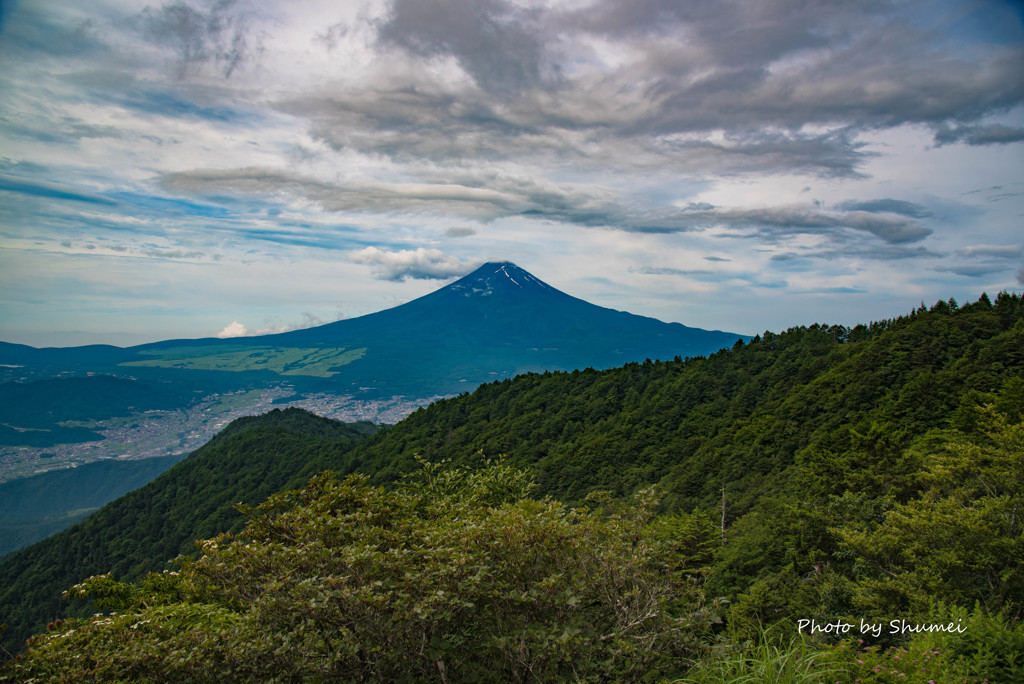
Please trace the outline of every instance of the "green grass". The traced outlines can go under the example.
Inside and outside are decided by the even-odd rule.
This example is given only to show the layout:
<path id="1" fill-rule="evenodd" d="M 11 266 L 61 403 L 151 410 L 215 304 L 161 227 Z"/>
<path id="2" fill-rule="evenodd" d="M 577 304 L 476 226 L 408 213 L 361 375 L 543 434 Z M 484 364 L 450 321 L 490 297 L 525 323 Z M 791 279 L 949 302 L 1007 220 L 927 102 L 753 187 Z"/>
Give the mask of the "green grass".
<path id="1" fill-rule="evenodd" d="M 787 642 L 780 642 L 769 637 L 766 631 L 762 631 L 759 643 L 737 648 L 726 648 L 693 667 L 684 678 L 677 680 L 675 684 L 707 684 L 716 683 L 745 684 L 749 683 L 794 684 L 829 683 L 844 679 L 846 670 L 832 658 L 830 653 L 796 635 Z"/>
<path id="2" fill-rule="evenodd" d="M 328 378 L 336 374 L 339 367 L 346 365 L 364 356 L 368 348 L 348 349 L 342 348 L 301 348 L 230 346 L 212 346 L 184 347 L 144 351 L 140 353 L 154 358 L 137 361 L 125 362 L 121 366 L 173 368 L 200 370 L 216 370 L 234 372 L 265 370 L 282 375 L 299 375 Z"/>

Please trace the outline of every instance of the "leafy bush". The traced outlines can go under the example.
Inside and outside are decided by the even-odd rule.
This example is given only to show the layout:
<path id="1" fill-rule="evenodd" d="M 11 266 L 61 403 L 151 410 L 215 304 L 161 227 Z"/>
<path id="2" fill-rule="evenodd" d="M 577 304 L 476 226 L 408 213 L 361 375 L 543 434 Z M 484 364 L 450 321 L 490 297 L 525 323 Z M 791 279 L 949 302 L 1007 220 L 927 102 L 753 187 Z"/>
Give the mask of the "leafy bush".
<path id="1" fill-rule="evenodd" d="M 47 634 L 35 637 L 27 654 L 7 667 L 8 680 L 184 681 L 223 678 L 248 681 L 309 679 L 355 681 L 633 681 L 686 669 L 702 650 L 711 616 L 703 605 L 698 585 L 684 573 L 685 560 L 649 526 L 657 500 L 648 489 L 626 504 L 595 496 L 593 509 L 570 509 L 554 501 L 525 498 L 532 483 L 526 473 L 497 464 L 473 471 L 423 463 L 420 472 L 392 490 L 370 486 L 364 476 L 317 476 L 304 489 L 274 496 L 251 511 L 246 530 L 201 542 L 201 559 L 180 558 L 181 572 L 152 574 L 136 585 L 122 584 L 103 574 L 69 590 L 72 595 L 90 596 L 117 613 L 57 625 Z"/>
<path id="2" fill-rule="evenodd" d="M 874 646 L 864 647 L 860 640 L 848 640 L 832 648 L 848 671 L 847 681 L 923 684 L 945 682 L 967 683 L 1024 681 L 1024 627 L 1017 618 L 1011 619 L 1000 613 L 991 614 L 979 605 L 972 611 L 939 603 L 934 606 L 926 623 L 957 626 L 954 631 L 924 631 L 914 634 L 905 644 L 884 649 Z"/>

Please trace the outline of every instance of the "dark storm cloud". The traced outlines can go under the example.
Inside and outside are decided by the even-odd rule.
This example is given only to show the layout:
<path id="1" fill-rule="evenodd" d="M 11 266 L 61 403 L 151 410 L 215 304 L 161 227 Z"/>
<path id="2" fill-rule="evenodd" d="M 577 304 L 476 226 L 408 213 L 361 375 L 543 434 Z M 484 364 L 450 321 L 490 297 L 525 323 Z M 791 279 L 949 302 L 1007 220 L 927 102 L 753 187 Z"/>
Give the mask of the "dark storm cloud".
<path id="1" fill-rule="evenodd" d="M 203 65 L 212 65 L 222 76 L 229 77 L 239 68 L 256 57 L 261 50 L 259 37 L 250 34 L 250 12 L 237 0 L 217 0 L 207 9 L 198 8 L 186 2 L 165 3 L 158 9 L 148 5 L 132 22 L 147 39 L 171 48 L 177 53 L 179 79 Z"/>
<path id="2" fill-rule="evenodd" d="M 696 173 L 703 170 L 724 174 L 749 173 L 807 173 L 824 177 L 855 177 L 869 153 L 846 131 L 809 134 L 796 131 L 749 130 L 728 132 L 712 141 L 703 133 L 689 134 L 684 138 L 648 130 L 643 122 L 616 122 L 617 112 L 602 111 L 600 103 L 590 108 L 577 92 L 560 99 L 547 96 L 499 104 L 482 93 L 469 92 L 456 95 L 425 84 L 414 86 L 375 89 L 348 95 L 297 99 L 279 104 L 282 111 L 310 119 L 310 133 L 334 149 L 384 155 L 400 163 L 424 161 L 449 164 L 525 161 L 541 164 L 591 164 L 598 168 L 625 169 L 675 169 Z"/>
<path id="3" fill-rule="evenodd" d="M 946 51 L 933 32 L 893 13 L 890 3 L 873 1 L 842 3 L 789 0 L 747 3 L 606 0 L 576 11 L 525 9 L 504 0 L 397 0 L 377 26 L 377 45 L 420 58 L 455 61 L 470 78 L 469 83 L 440 79 L 423 70 L 385 72 L 370 88 L 332 88 L 279 103 L 280 110 L 309 119 L 311 135 L 335 149 L 382 155 L 401 163 L 443 163 L 449 166 L 512 161 L 549 165 L 585 164 L 612 169 L 662 168 L 692 174 L 802 173 L 831 178 L 859 177 L 870 154 L 859 137 L 863 132 L 910 124 L 928 125 L 949 140 L 973 144 L 1015 141 L 1020 130 L 981 122 L 1024 102 L 1024 49 L 1013 42 L 973 54 Z M 595 36 L 607 42 L 614 59 L 596 53 L 590 44 Z"/>
<path id="4" fill-rule="evenodd" d="M 935 140 L 936 144 L 943 145 L 958 142 L 963 142 L 972 146 L 1015 143 L 1024 140 L 1024 128 L 1007 126 L 998 124 L 987 125 L 959 126 L 954 128 L 944 124 L 936 131 Z"/>
<path id="5" fill-rule="evenodd" d="M 767 0 L 755 3 L 725 3 L 714 0 L 693 0 L 683 3 L 673 0 L 635 0 L 629 3 L 618 0 L 600 0 L 592 5 L 566 13 L 565 21 L 578 28 L 602 35 L 641 37 L 672 34 L 684 27 L 689 29 L 685 38 L 713 51 L 717 59 L 735 62 L 780 56 L 792 50 L 820 47 L 826 44 L 830 33 L 841 29 L 843 25 L 855 26 L 872 15 L 891 6 L 882 0 L 853 0 L 841 3 L 817 1 Z"/>
<path id="6" fill-rule="evenodd" d="M 966 124 L 1024 102 L 1024 52 L 1019 45 L 1004 46 L 972 59 L 944 50 L 931 32 L 891 13 L 890 3 L 872 1 L 843 3 L 784 0 L 762 3 L 687 2 L 607 0 L 577 11 L 526 14 L 499 0 L 449 0 L 431 3 L 400 0 L 380 31 L 381 41 L 426 56 L 448 55 L 459 61 L 483 90 L 503 89 L 543 108 L 543 93 L 527 93 L 529 86 L 543 83 L 570 98 L 608 93 L 602 104 L 606 120 L 600 121 L 602 111 L 586 113 L 596 126 L 612 126 L 621 134 L 665 134 L 723 129 L 738 132 L 775 127 L 792 132 L 809 125 L 851 126 L 855 130 L 890 127 L 907 123 Z M 561 64 L 562 79 L 541 79 L 545 59 L 556 60 L 561 43 L 584 42 L 587 33 L 598 34 L 643 57 L 603 71 L 595 80 L 573 73 L 574 64 Z M 627 121 L 615 123 L 613 112 L 623 98 L 639 106 Z M 560 118 L 549 110 L 547 123 L 575 128 L 583 122 Z M 1016 133 L 988 126 L 988 135 L 1006 141 Z"/>
<path id="7" fill-rule="evenodd" d="M 729 71 L 715 69 L 710 75 L 697 77 L 697 81 L 660 75 L 656 101 L 641 125 L 650 130 L 662 132 L 702 130 L 720 127 L 733 130 L 772 126 L 792 130 L 814 125 L 841 126 L 853 132 L 922 123 L 938 125 L 950 121 L 970 121 L 1020 104 L 1024 98 L 1020 53 L 990 58 L 976 64 L 937 54 L 924 56 L 891 48 L 905 37 L 895 31 L 884 39 L 862 35 L 855 52 L 873 53 L 871 60 L 845 49 L 811 63 L 773 71 L 764 65 Z"/>
<path id="8" fill-rule="evenodd" d="M 392 5 L 392 14 L 379 28 L 379 39 L 384 46 L 398 46 L 415 55 L 426 57 L 452 56 L 475 81 L 481 89 L 500 97 L 519 93 L 540 84 L 543 67 L 543 47 L 535 17 L 499 0 L 437 0 L 433 2 L 418 0 L 395 0 Z"/>
<path id="9" fill-rule="evenodd" d="M 308 118 L 311 123 L 311 134 L 336 150 L 351 149 L 370 154 L 382 154 L 401 162 L 423 159 L 438 161 L 469 159 L 483 161 L 508 158 L 518 153 L 538 154 L 538 141 L 548 139 L 548 133 L 536 122 L 517 120 L 508 113 L 498 114 L 494 104 L 481 94 L 454 94 L 427 83 L 414 85 L 397 82 L 355 92 L 291 100 L 280 104 L 282 111 Z"/>
<path id="10" fill-rule="evenodd" d="M 567 23 L 648 49 L 635 82 L 643 85 L 655 108 L 647 123 L 662 130 L 689 130 L 717 127 L 740 129 L 773 125 L 794 130 L 809 124 L 851 125 L 860 128 L 885 127 L 915 122 L 973 121 L 986 114 L 1022 103 L 1024 82 L 1021 76 L 1022 52 L 1020 44 L 969 59 L 941 47 L 932 32 L 892 13 L 891 3 L 874 1 L 841 3 L 792 0 L 752 3 L 724 3 L 711 0 L 681 3 L 658 0 L 637 3 L 609 0 L 571 15 Z"/>

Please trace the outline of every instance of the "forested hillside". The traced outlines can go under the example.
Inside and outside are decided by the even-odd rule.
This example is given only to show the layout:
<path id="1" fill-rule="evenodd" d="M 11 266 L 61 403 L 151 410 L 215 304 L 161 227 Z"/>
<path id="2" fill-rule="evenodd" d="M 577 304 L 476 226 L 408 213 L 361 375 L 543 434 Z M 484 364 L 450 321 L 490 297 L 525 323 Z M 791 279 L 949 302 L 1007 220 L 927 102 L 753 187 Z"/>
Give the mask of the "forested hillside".
<path id="1" fill-rule="evenodd" d="M 359 448 L 359 470 L 383 480 L 412 465 L 414 453 L 430 459 L 453 458 L 457 463 L 505 453 L 514 465 L 528 467 L 536 474 L 541 493 L 576 502 L 596 488 L 622 495 L 653 482 L 665 487 L 669 508 L 719 507 L 725 485 L 728 517 L 733 521 L 763 497 L 780 491 L 792 480 L 793 469 L 813 452 L 858 453 L 869 447 L 864 442 L 883 440 L 898 449 L 932 428 L 948 426 L 950 420 L 1024 371 L 1024 327 L 1015 327 L 1022 317 L 1020 297 L 1002 294 L 993 305 L 987 297 L 963 307 L 945 301 L 900 318 L 853 327 L 816 325 L 763 335 L 706 358 L 632 364 L 606 371 L 530 374 L 480 387 L 474 394 L 434 403 Z"/>
<path id="2" fill-rule="evenodd" d="M 532 374 L 480 387 L 475 393 L 436 403 L 370 438 L 338 460 L 338 473 L 362 472 L 371 480 L 318 480 L 300 493 L 275 499 L 251 515 L 247 531 L 208 543 L 204 560 L 186 563 L 182 581 L 151 579 L 134 588 L 102 578 L 79 591 L 110 597 L 134 620 L 196 627 L 196 635 L 166 646 L 185 663 L 211 658 L 225 668 L 264 673 L 288 671 L 288 663 L 315 678 L 336 665 L 356 679 L 376 676 L 366 663 L 395 655 L 387 644 L 368 647 L 364 641 L 323 641 L 326 629 L 337 629 L 342 598 L 382 626 L 403 619 L 443 652 L 470 648 L 445 639 L 470 633 L 465 607 L 481 599 L 460 595 L 445 573 L 464 567 L 405 566 L 398 556 L 430 559 L 437 543 L 494 526 L 493 535 L 532 534 L 517 517 L 546 497 L 602 509 L 658 484 L 658 516 L 602 539 L 616 557 L 631 553 L 609 540 L 630 533 L 634 550 L 661 548 L 635 560 L 677 570 L 698 590 L 673 608 L 655 600 L 650 616 L 686 622 L 684 650 L 667 650 L 635 671 L 617 656 L 605 666 L 582 658 L 603 635 L 522 630 L 510 634 L 495 604 L 494 622 L 473 628 L 496 639 L 479 658 L 509 657 L 511 647 L 548 654 L 536 665 L 553 674 L 586 662 L 597 681 L 622 671 L 637 680 L 659 669 L 716 682 L 716 668 L 746 667 L 751 659 L 729 660 L 749 641 L 796 634 L 801 621 L 888 624 L 890 620 L 965 625 L 966 635 L 865 634 L 866 646 L 828 646 L 842 634 L 819 635 L 808 663 L 832 662 L 841 681 L 901 681 L 900 673 L 926 681 L 1015 681 L 1024 676 L 1024 632 L 1013 619 L 1024 616 L 1024 424 L 1024 308 L 1021 297 L 1004 293 L 960 307 L 952 299 L 895 319 L 848 328 L 818 325 L 765 334 L 708 358 L 631 364 L 607 371 Z M 449 458 L 458 467 L 478 467 L 484 458 L 501 459 L 506 472 L 528 473 L 536 482 L 527 499 L 519 486 L 499 496 L 501 506 L 465 492 L 442 506 L 447 523 L 429 513 L 436 499 L 388 500 L 399 518 L 351 503 L 385 495 L 407 473 Z M 143 665 L 119 639 L 130 624 L 93 622 L 80 643 L 62 630 L 36 641 L 40 667 L 51 667 L 74 648 L 90 648 L 98 662 L 124 656 L 122 674 Z M 584 587 L 566 585 L 555 570 L 525 582 L 516 604 L 528 612 L 541 598 L 570 623 L 599 573 L 583 572 Z M 380 569 L 386 558 L 396 572 L 429 570 L 439 594 L 410 591 L 405 580 Z M 338 580 L 320 576 L 335 537 L 349 519 L 365 526 L 339 544 Z M 386 541 L 390 524 L 411 526 L 425 535 L 415 548 Z M 236 627 L 249 630 L 244 654 L 209 646 Z M 114 580 L 137 577 L 142 568 L 107 562 Z M 428 659 L 430 676 L 447 682 L 446 664 Z M 303 645 L 289 661 L 281 631 Z M 496 560 L 475 558 L 483 583 Z M 211 450 L 243 436 L 226 433 L 210 444 Z M 608 641 L 619 640 L 628 621 L 607 632 Z M 367 582 L 349 587 L 345 567 Z M 305 537 L 324 547 L 307 558 Z M 608 490 L 613 500 L 587 498 L 592 490 Z M 183 538 L 163 550 L 169 558 L 182 549 Z M 161 613 L 140 597 L 160 597 Z M 563 639 L 565 651 L 548 651 L 553 640 Z M 915 653 L 914 671 L 899 653 Z"/>
<path id="3" fill-rule="evenodd" d="M 811 616 L 924 614 L 934 601 L 1009 609 L 1015 617 L 1024 617 L 1024 538 L 1017 506 L 1023 504 L 1021 419 L 1024 414 L 1024 319 L 1021 296 L 1002 294 L 961 307 L 949 300 L 896 319 L 853 327 L 815 325 L 761 336 L 705 359 L 628 365 L 615 370 L 530 375 L 482 387 L 470 396 L 434 403 L 359 448 L 359 469 L 384 482 L 413 463 L 413 455 L 462 463 L 506 453 L 509 463 L 535 472 L 539 494 L 579 503 L 592 489 L 609 490 L 621 497 L 654 482 L 664 491 L 663 512 L 682 516 L 682 525 L 701 548 L 716 547 L 707 559 L 709 592 L 729 598 L 728 621 L 735 634 L 748 635 L 759 625 Z"/>
<path id="4" fill-rule="evenodd" d="M 29 545 L 65 528 L 111 501 L 151 481 L 181 459 L 184 454 L 135 460 L 106 459 L 71 468 L 65 468 L 0 483 L 0 558 L 13 550 Z"/>
<path id="5" fill-rule="evenodd" d="M 64 531 L 4 558 L 0 565 L 0 621 L 9 626 L 1 636 L 3 647 L 12 652 L 19 651 L 25 638 L 51 620 L 67 615 L 68 604 L 59 597 L 66 588 L 92 574 L 113 571 L 118 578 L 135 579 L 150 571 L 165 568 L 167 560 L 194 550 L 192 541 L 241 527 L 246 519 L 234 509 L 235 503 L 257 504 L 276 492 L 297 487 L 322 470 L 345 466 L 347 451 L 378 428 L 368 423 L 345 424 L 315 416 L 300 409 L 290 408 L 234 421 L 206 445 L 146 485 L 110 503 L 85 520 Z"/>

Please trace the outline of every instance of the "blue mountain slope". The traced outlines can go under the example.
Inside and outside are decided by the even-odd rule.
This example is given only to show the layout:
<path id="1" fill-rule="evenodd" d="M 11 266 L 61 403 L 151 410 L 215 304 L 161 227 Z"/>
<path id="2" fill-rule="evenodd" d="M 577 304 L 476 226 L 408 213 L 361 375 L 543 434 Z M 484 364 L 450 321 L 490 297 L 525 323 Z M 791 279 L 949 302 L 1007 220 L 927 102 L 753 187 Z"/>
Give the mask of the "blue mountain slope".
<path id="1" fill-rule="evenodd" d="M 425 371 L 435 376 L 468 374 L 477 382 L 531 370 L 572 369 L 586 367 L 607 368 L 636 360 L 706 355 L 736 342 L 743 335 L 698 329 L 597 306 L 557 290 L 510 262 L 488 263 L 458 281 L 409 303 L 370 315 L 299 331 L 252 339 L 255 344 L 287 344 L 291 346 L 328 346 L 367 347 L 365 357 L 343 368 L 341 375 L 356 373 L 359 368 L 383 363 L 393 367 L 385 374 L 395 376 L 398 371 L 418 377 Z"/>
<path id="2" fill-rule="evenodd" d="M 408 303 L 373 314 L 288 333 L 232 339 L 173 340 L 130 348 L 81 348 L 82 354 L 111 366 L 116 363 L 148 378 L 170 374 L 227 375 L 226 371 L 273 377 L 273 373 L 318 390 L 416 396 L 468 391 L 480 383 L 529 371 L 614 367 L 632 361 L 705 355 L 734 344 L 743 335 L 698 329 L 597 306 L 557 290 L 511 262 L 491 262 L 455 282 Z M 75 350 L 31 350 L 12 346 L 7 351 L 21 359 L 58 357 L 67 363 L 75 358 Z"/>

